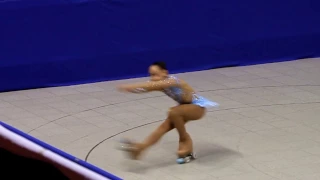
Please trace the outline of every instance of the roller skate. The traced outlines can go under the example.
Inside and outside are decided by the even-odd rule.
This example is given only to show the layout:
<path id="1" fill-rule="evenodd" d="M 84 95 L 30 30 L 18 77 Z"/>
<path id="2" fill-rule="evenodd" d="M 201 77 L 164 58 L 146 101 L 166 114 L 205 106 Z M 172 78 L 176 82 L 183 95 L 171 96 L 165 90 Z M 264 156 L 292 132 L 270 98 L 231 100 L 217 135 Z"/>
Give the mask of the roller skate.
<path id="1" fill-rule="evenodd" d="M 190 141 L 184 142 L 179 142 L 179 146 L 178 151 L 177 153 L 178 157 L 176 161 L 179 164 L 183 164 L 188 163 L 193 160 L 196 159 L 196 155 L 193 151 L 193 148 L 192 141 L 190 138 Z"/>
<path id="2" fill-rule="evenodd" d="M 189 163 L 191 161 L 196 159 L 196 154 L 194 153 L 189 153 L 189 154 L 183 157 L 178 158 L 176 161 L 178 164 L 182 164 Z"/>
<path id="3" fill-rule="evenodd" d="M 123 151 L 127 152 L 130 158 L 136 160 L 140 154 L 140 150 L 136 144 L 131 141 L 127 139 L 124 139 L 120 140 L 120 143 L 118 147 L 116 148 L 118 149 L 122 151 Z"/>

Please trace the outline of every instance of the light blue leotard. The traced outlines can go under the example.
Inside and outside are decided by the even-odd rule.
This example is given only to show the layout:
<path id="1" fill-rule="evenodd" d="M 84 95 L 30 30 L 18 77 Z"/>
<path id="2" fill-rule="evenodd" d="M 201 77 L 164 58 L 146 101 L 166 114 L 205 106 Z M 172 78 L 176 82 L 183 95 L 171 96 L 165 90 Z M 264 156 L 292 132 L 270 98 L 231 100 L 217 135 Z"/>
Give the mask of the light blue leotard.
<path id="1" fill-rule="evenodd" d="M 182 101 L 182 97 L 183 93 L 184 93 L 182 88 L 178 86 L 174 86 L 164 89 L 164 93 L 174 100 L 180 104 L 186 104 Z M 215 107 L 219 106 L 219 104 L 215 102 L 209 100 L 205 98 L 194 93 L 192 96 L 193 96 L 193 98 L 191 104 L 194 104 L 204 108 Z M 178 78 L 174 76 L 169 76 L 168 79 L 172 78 L 179 84 L 180 82 Z"/>

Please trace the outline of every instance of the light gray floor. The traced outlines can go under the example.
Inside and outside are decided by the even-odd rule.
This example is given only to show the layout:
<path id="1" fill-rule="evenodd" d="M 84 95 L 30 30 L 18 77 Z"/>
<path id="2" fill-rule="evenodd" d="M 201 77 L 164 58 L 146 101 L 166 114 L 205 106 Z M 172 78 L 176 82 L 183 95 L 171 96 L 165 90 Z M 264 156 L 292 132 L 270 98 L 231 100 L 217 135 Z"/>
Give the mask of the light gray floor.
<path id="1" fill-rule="evenodd" d="M 210 109 L 206 117 L 199 121 L 188 124 L 188 129 L 193 138 L 198 159 L 188 164 L 178 166 L 175 162 L 175 154 L 177 147 L 177 133 L 173 131 L 166 135 L 161 142 L 147 152 L 141 162 L 128 160 L 123 152 L 115 150 L 116 140 L 122 137 L 129 137 L 135 140 L 141 140 L 151 132 L 165 117 L 168 107 L 175 105 L 173 101 L 159 93 L 145 94 L 141 95 L 120 93 L 115 90 L 117 84 L 134 80 L 98 83 L 83 85 L 4 93 L 0 93 L 0 119 L 5 122 L 82 159 L 92 150 L 87 161 L 127 180 L 218 180 L 313 180 L 320 179 L 320 59 L 303 59 L 305 60 L 250 66 L 219 69 L 208 71 L 180 74 L 178 76 L 188 81 L 200 94 L 221 104 L 218 109 Z"/>

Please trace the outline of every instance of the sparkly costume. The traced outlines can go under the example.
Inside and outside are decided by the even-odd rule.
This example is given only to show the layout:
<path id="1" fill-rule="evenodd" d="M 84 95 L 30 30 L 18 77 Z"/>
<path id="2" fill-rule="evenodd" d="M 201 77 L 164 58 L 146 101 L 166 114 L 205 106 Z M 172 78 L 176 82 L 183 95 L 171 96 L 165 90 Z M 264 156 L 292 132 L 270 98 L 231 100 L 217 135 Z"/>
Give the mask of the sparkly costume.
<path id="1" fill-rule="evenodd" d="M 209 100 L 201 96 L 200 96 L 193 92 L 189 92 L 192 93 L 192 101 L 191 103 L 187 103 L 183 102 L 183 95 L 186 93 L 182 87 L 180 81 L 177 77 L 173 76 L 170 76 L 164 80 L 156 82 L 153 82 L 149 81 L 149 83 L 150 83 L 148 87 L 143 87 L 137 88 L 133 91 L 136 93 L 141 93 L 154 90 L 158 90 L 162 91 L 171 98 L 180 104 L 194 104 L 204 108 L 213 107 L 219 106 L 219 104 L 215 102 Z"/>

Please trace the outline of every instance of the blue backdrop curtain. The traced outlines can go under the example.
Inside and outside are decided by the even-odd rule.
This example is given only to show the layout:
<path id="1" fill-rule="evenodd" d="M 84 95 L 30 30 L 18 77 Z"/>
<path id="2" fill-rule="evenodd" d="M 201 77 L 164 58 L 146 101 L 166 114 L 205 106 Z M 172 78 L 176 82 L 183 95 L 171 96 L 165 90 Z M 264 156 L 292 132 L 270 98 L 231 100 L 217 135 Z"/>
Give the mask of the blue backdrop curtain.
<path id="1" fill-rule="evenodd" d="M 307 57 L 315 57 L 320 55 L 319 45 L 320 39 L 320 1 L 316 0 L 241 0 L 199 0 L 195 1 L 187 0 L 163 0 L 159 1 L 145 0 L 16 0 L 12 1 L 0 1 L 0 91 L 24 89 L 100 81 L 142 76 L 146 75 L 148 65 L 155 60 L 165 60 L 172 72 L 179 72 L 199 70 L 219 67 L 245 65 L 289 60 Z"/>

